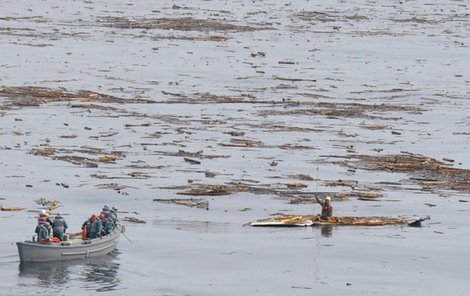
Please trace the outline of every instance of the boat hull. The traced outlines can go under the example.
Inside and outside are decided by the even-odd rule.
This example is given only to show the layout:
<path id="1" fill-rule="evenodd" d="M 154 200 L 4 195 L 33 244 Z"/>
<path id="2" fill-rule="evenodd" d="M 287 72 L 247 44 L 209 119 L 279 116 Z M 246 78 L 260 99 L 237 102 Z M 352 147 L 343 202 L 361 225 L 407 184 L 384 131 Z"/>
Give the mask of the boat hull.
<path id="1" fill-rule="evenodd" d="M 18 251 L 21 262 L 36 262 L 59 261 L 82 259 L 102 256 L 110 253 L 116 248 L 120 235 L 125 230 L 125 226 L 119 225 L 112 233 L 102 238 L 87 240 L 76 239 L 70 241 L 70 244 L 45 244 L 31 241 L 17 242 Z"/>

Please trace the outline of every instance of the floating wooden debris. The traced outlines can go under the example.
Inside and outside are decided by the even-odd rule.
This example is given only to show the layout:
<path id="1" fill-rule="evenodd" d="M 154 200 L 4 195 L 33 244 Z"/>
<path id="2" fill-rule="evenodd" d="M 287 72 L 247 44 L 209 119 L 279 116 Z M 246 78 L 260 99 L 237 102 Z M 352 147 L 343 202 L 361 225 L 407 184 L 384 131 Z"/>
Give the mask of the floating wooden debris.
<path id="1" fill-rule="evenodd" d="M 301 188 L 308 187 L 308 185 L 304 183 L 298 182 L 294 182 L 286 184 L 288 186 L 286 187 L 293 188 Z"/>
<path id="2" fill-rule="evenodd" d="M 296 62 L 287 60 L 281 60 L 283 61 L 278 61 L 278 64 L 292 65 L 296 64 Z"/>
<path id="3" fill-rule="evenodd" d="M 117 160 L 117 156 L 115 155 L 101 155 L 103 156 L 99 156 L 99 158 L 98 158 L 100 162 L 115 162 Z"/>
<path id="4" fill-rule="evenodd" d="M 105 16 L 98 19 L 98 23 L 108 27 L 128 29 L 155 29 L 168 30 L 191 31 L 205 31 L 203 32 L 220 31 L 248 32 L 260 30 L 265 30 L 268 28 L 262 27 L 256 27 L 244 25 L 237 25 L 213 20 L 203 19 L 197 19 L 189 17 L 179 18 L 164 18 L 122 17 Z"/>
<path id="5" fill-rule="evenodd" d="M 126 174 L 129 175 L 131 177 L 135 179 L 147 179 L 152 177 L 153 176 L 140 172 L 133 172 Z"/>
<path id="6" fill-rule="evenodd" d="M 1 206 L 1 211 L 22 211 L 26 209 L 22 207 L 11 207 Z"/>
<path id="7" fill-rule="evenodd" d="M 443 157 L 442 160 L 447 162 L 454 163 L 454 159 L 447 157 Z"/>
<path id="8" fill-rule="evenodd" d="M 408 105 L 378 104 L 341 103 L 319 102 L 317 103 L 304 103 L 300 104 L 304 108 L 299 108 L 283 110 L 267 110 L 259 111 L 258 113 L 263 116 L 271 116 L 275 115 L 280 116 L 294 115 L 299 116 L 312 116 L 317 115 L 335 117 L 369 118 L 370 119 L 382 118 L 375 114 L 377 112 L 418 112 L 424 110 L 414 106 Z M 395 118 L 387 118 L 391 120 Z"/>
<path id="9" fill-rule="evenodd" d="M 41 206 L 46 207 L 51 211 L 61 206 L 61 204 L 59 201 L 55 200 L 47 200 L 47 199 L 43 197 L 38 200 L 35 200 L 36 203 Z M 57 185 L 59 185 L 63 186 L 64 183 L 61 184 L 57 183 Z M 67 186 L 66 188 L 68 188 Z"/>
<path id="10" fill-rule="evenodd" d="M 254 52 L 250 54 L 252 58 L 253 57 L 257 57 L 257 56 L 261 57 L 265 57 L 266 55 L 266 53 L 265 52 L 257 51 L 259 52 Z"/>
<path id="11" fill-rule="evenodd" d="M 83 166 L 91 168 L 95 168 L 99 166 L 98 165 L 94 159 L 89 158 L 85 157 L 77 156 L 63 155 L 65 156 L 55 156 L 51 158 L 55 160 L 60 160 L 69 162 L 75 165 Z"/>
<path id="12" fill-rule="evenodd" d="M 304 174 L 298 174 L 294 176 L 290 176 L 290 177 L 304 181 L 313 181 L 314 179 L 314 178 L 308 175 Z"/>
<path id="13" fill-rule="evenodd" d="M 128 216 L 124 217 L 123 221 L 135 223 L 146 224 L 146 221 L 133 217 L 126 217 Z"/>
<path id="14" fill-rule="evenodd" d="M 205 173 L 205 177 L 208 178 L 214 178 L 216 175 L 216 173 L 207 171 Z"/>
<path id="15" fill-rule="evenodd" d="M 310 146 L 304 145 L 299 145 L 287 143 L 288 144 L 283 144 L 279 146 L 278 145 L 279 149 L 288 150 L 312 150 L 316 148 Z"/>
<path id="16" fill-rule="evenodd" d="M 358 186 L 358 181 L 352 180 L 342 180 L 340 179 L 336 181 L 327 181 L 326 184 L 327 186 L 331 186 L 333 187 L 338 186 L 347 187 L 351 187 L 351 189 L 353 189 Z"/>
<path id="17" fill-rule="evenodd" d="M 179 192 L 176 194 L 183 195 L 204 196 L 219 196 L 232 194 L 231 193 L 230 187 L 223 185 L 212 185 L 208 184 L 210 185 L 201 185 L 197 188 L 193 188 L 188 190 L 188 191 L 183 192 Z"/>
<path id="18" fill-rule="evenodd" d="M 282 77 L 278 76 L 274 76 L 274 79 L 278 80 L 294 82 L 315 82 L 318 80 L 314 79 L 300 78 Z"/>
<path id="19" fill-rule="evenodd" d="M 153 201 L 163 203 L 174 204 L 200 208 L 208 210 L 209 208 L 209 202 L 205 200 L 201 199 L 198 199 L 191 198 L 187 199 L 153 199 Z"/>
<path id="20" fill-rule="evenodd" d="M 229 158 L 232 156 L 228 155 L 205 155 L 202 150 L 195 152 L 190 152 L 182 150 L 177 151 L 179 152 L 158 151 L 156 151 L 157 154 L 167 156 L 171 156 L 188 158 L 209 159 L 225 158 Z"/>
<path id="21" fill-rule="evenodd" d="M 54 149 L 50 148 L 46 148 L 44 149 L 33 149 L 31 152 L 31 154 L 38 156 L 50 156 L 54 154 Z"/>
<path id="22" fill-rule="evenodd" d="M 233 139 L 230 139 L 230 143 L 220 143 L 219 145 L 226 147 L 263 147 L 264 145 L 264 143 L 262 141 L 246 139 L 235 138 L 231 138 Z"/>
<path id="23" fill-rule="evenodd" d="M 250 226 L 263 227 L 276 227 L 317 226 L 326 225 L 349 226 L 374 226 L 397 225 L 419 226 L 422 221 L 429 220 L 430 216 L 408 218 L 402 217 L 331 217 L 327 220 L 319 220 L 318 216 L 308 215 L 277 215 L 272 217 L 255 221 L 249 223 Z"/>
<path id="24" fill-rule="evenodd" d="M 314 204 L 318 203 L 315 197 L 322 199 L 328 196 L 333 200 L 331 201 L 342 201 L 346 200 L 350 198 L 350 193 L 348 192 L 343 193 L 331 192 L 309 192 L 304 194 L 307 196 L 298 196 L 299 194 L 291 199 L 289 203 L 292 204 Z"/>
<path id="25" fill-rule="evenodd" d="M 229 132 L 224 132 L 224 134 L 226 134 L 236 137 L 241 137 L 245 135 L 245 132 L 239 131 L 227 131 Z"/>
<path id="26" fill-rule="evenodd" d="M 358 197 L 358 200 L 367 201 L 378 201 L 379 199 L 379 197 L 375 196 L 362 196 Z"/>
<path id="27" fill-rule="evenodd" d="M 201 164 L 201 161 L 196 160 L 188 158 L 187 159 L 185 156 L 184 161 L 189 163 L 192 164 L 197 165 Z"/>
<path id="28" fill-rule="evenodd" d="M 140 124 L 125 124 L 124 126 L 125 128 L 136 127 L 148 127 L 152 125 L 151 123 L 144 123 Z"/>
<path id="29" fill-rule="evenodd" d="M 61 135 L 58 137 L 65 139 L 70 139 L 77 138 L 78 136 L 74 134 L 69 134 L 71 135 Z"/>
<path id="30" fill-rule="evenodd" d="M 119 194 L 121 192 L 119 191 L 129 188 L 136 189 L 140 189 L 137 187 L 129 186 L 116 183 L 108 183 L 104 184 L 97 184 L 96 187 L 100 189 L 112 189 L 116 191 L 118 191 Z"/>
<path id="31" fill-rule="evenodd" d="M 38 106 L 44 104 L 56 102 L 89 102 L 112 103 L 119 103 L 123 104 L 128 103 L 143 104 L 154 103 L 153 101 L 141 99 L 125 99 L 86 90 L 80 90 L 76 92 L 72 92 L 62 89 L 56 89 L 41 87 L 26 86 L 22 87 L 0 87 L 0 95 L 11 98 L 11 105 L 16 106 Z"/>
<path id="32" fill-rule="evenodd" d="M 470 170 L 452 167 L 432 158 L 416 154 L 406 153 L 395 155 L 372 156 L 366 155 L 356 155 L 353 157 L 360 160 L 353 163 L 343 163 L 348 166 L 352 166 L 369 170 L 379 170 L 395 172 L 408 173 L 412 176 L 410 180 L 430 190 L 444 189 L 445 190 L 454 190 L 464 192 L 470 192 Z"/>
<path id="33" fill-rule="evenodd" d="M 373 191 L 369 192 L 362 192 L 354 191 L 349 193 L 349 196 L 354 197 L 352 196 L 357 197 L 358 200 L 369 201 L 376 201 L 381 198 L 383 197 L 383 195 L 382 193 Z"/>

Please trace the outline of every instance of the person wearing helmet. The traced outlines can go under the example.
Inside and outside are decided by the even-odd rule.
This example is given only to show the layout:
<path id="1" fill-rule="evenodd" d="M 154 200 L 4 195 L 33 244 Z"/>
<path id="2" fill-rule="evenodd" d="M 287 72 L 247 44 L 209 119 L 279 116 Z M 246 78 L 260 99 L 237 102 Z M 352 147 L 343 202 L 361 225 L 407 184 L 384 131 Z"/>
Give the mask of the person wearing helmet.
<path id="1" fill-rule="evenodd" d="M 53 221 L 49 218 L 49 214 L 43 209 L 39 211 L 38 223 L 40 222 L 41 218 L 45 218 L 46 220 L 46 224 L 44 225 L 48 228 L 49 234 L 52 234 L 52 225 Z"/>
<path id="2" fill-rule="evenodd" d="M 105 216 L 103 217 L 108 218 L 110 213 L 110 207 L 108 205 L 104 205 L 102 210 L 101 213 Z"/>
<path id="3" fill-rule="evenodd" d="M 46 211 L 43 208 L 41 211 L 40 209 L 38 221 L 39 223 L 40 218 L 44 217 L 46 218 L 46 222 L 47 222 L 52 225 L 52 220 L 50 218 L 50 214 Z"/>
<path id="4" fill-rule="evenodd" d="M 90 235 L 91 227 L 93 223 L 96 219 L 96 215 L 94 213 L 92 216 L 83 223 L 81 228 L 86 234 L 86 238 L 90 238 Z"/>
<path id="5" fill-rule="evenodd" d="M 109 216 L 112 220 L 114 225 L 118 224 L 117 223 L 118 218 L 117 217 L 117 208 L 113 206 L 110 210 L 109 212 Z"/>
<path id="6" fill-rule="evenodd" d="M 321 220 L 328 220 L 328 218 L 332 216 L 333 210 L 333 208 L 331 204 L 331 199 L 328 195 L 322 202 L 316 195 L 315 197 L 316 201 L 322 206 L 321 214 L 318 216 L 317 217 Z"/>
<path id="7" fill-rule="evenodd" d="M 55 217 L 52 225 L 53 229 L 53 237 L 56 237 L 63 241 L 65 240 L 65 233 L 68 226 L 66 222 L 62 216 L 61 213 L 58 213 Z"/>
<path id="8" fill-rule="evenodd" d="M 113 220 L 109 217 L 105 217 L 105 216 L 102 212 L 100 215 L 100 218 L 102 222 L 102 227 L 101 234 L 103 235 L 107 235 L 114 229 L 114 225 Z"/>
<path id="9" fill-rule="evenodd" d="M 92 216 L 82 224 L 82 230 L 84 230 L 85 228 L 86 238 L 94 239 L 92 238 L 97 238 L 100 236 L 102 224 L 100 219 L 94 214 L 92 214 Z"/>
<path id="10" fill-rule="evenodd" d="M 87 236 L 91 239 L 98 238 L 100 237 L 102 227 L 102 223 L 100 219 L 94 214 L 93 214 L 90 219 L 89 228 L 89 232 L 88 230 L 89 236 Z"/>
<path id="11" fill-rule="evenodd" d="M 37 235 L 38 241 L 44 243 L 49 241 L 50 235 L 49 229 L 46 217 L 41 217 L 35 230 L 35 232 Z"/>

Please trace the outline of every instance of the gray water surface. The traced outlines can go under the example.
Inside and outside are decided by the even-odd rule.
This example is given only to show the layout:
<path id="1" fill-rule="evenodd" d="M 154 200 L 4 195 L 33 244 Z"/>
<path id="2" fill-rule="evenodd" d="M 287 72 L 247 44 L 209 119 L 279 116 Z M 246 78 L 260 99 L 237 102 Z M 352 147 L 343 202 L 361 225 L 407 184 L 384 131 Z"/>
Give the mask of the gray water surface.
<path id="1" fill-rule="evenodd" d="M 56 1 L 5 0 L 0 3 L 0 87 L 29 86 L 63 88 L 71 92 L 87 90 L 125 98 L 142 98 L 157 102 L 153 104 L 94 103 L 106 108 L 74 108 L 87 102 L 57 102 L 32 106 L 10 106 L 11 98 L 0 94 L 0 204 L 27 208 L 18 212 L 0 212 L 1 235 L 0 240 L 0 295 L 82 295 L 89 292 L 110 295 L 362 295 L 465 295 L 470 287 L 469 192 L 426 188 L 411 181 L 416 175 L 386 171 L 348 170 L 337 156 L 398 154 L 404 151 L 437 159 L 452 158 L 454 168 L 470 169 L 469 144 L 470 111 L 470 26 L 468 1 L 231 1 Z M 356 180 L 359 188 L 380 192 L 383 197 L 376 201 L 349 200 L 333 202 L 336 216 L 396 216 L 431 215 L 421 228 L 402 227 L 252 228 L 244 224 L 276 213 L 305 214 L 321 211 L 317 204 L 290 204 L 288 196 L 239 192 L 224 196 L 202 196 L 209 204 L 209 210 L 153 202 L 153 198 L 182 198 L 176 186 L 241 182 L 282 189 L 299 174 L 311 175 L 315 181 L 305 181 L 305 192 L 346 192 L 352 188 L 328 185 L 330 181 Z M 84 220 L 107 204 L 118 206 L 121 218 L 128 216 L 146 220 L 145 224 L 126 222 L 128 240 L 122 236 L 115 252 L 105 257 L 87 261 L 21 265 L 15 243 L 31 238 L 36 224 L 37 199 L 59 200 L 71 232 L 77 232 Z M 133 24 L 162 19 L 204 20 L 255 28 L 248 31 L 204 28 L 181 29 L 120 27 L 108 17 L 119 17 Z M 75 150 L 95 147 L 107 154 L 118 151 L 120 156 L 116 161 L 88 167 L 30 153 L 33 149 L 52 147 L 65 155 L 100 157 Z M 324 104 L 377 106 L 362 114 L 321 114 L 310 111 L 323 108 Z M 192 165 L 176 154 L 180 150 L 224 157 L 200 158 L 201 165 Z M 259 147 L 230 147 L 234 137 L 262 142 Z M 406 106 L 405 111 L 384 109 L 380 106 Z M 222 102 L 222 98 L 236 98 L 235 102 Z M 236 137 L 226 132 L 244 132 Z M 115 184 L 125 186 L 114 191 Z"/>

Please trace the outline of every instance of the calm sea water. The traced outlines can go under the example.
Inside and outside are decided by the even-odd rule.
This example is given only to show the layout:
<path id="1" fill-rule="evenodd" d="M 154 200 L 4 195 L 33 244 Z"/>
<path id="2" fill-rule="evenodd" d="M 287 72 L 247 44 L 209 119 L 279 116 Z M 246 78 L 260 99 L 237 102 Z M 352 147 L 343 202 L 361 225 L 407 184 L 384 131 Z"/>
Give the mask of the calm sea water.
<path id="1" fill-rule="evenodd" d="M 0 238 L 0 295 L 82 295 L 86 293 L 117 295 L 286 295 L 399 295 L 464 295 L 470 286 L 468 210 L 470 197 L 467 193 L 423 191 L 409 181 L 409 175 L 382 172 L 350 171 L 322 155 L 347 155 L 351 145 L 358 154 L 392 154 L 406 151 L 436 158 L 453 157 L 457 168 L 469 168 L 469 38 L 468 2 L 464 1 L 416 1 L 410 2 L 332 1 L 230 1 L 21 1 L 0 2 L 0 86 L 63 87 L 72 91 L 83 89 L 125 97 L 141 97 L 162 101 L 188 96 L 198 102 L 204 93 L 261 100 L 375 104 L 406 104 L 420 109 L 413 112 L 369 112 L 366 117 L 274 115 L 268 112 L 301 109 L 295 105 L 195 104 L 110 105 L 116 110 L 70 108 L 67 102 L 24 108 L 6 108 L 7 99 L 0 97 L 0 204 L 27 208 L 23 212 L 0 212 L 2 231 Z M 352 200 L 334 203 L 335 215 L 430 215 L 432 219 L 420 228 L 396 227 L 362 227 L 279 229 L 254 229 L 243 224 L 278 212 L 305 214 L 320 210 L 318 206 L 289 204 L 287 200 L 274 195 L 235 194 L 221 197 L 202 197 L 210 203 L 209 211 L 153 202 L 152 198 L 176 198 L 176 191 L 161 187 L 203 183 L 222 184 L 238 180 L 280 186 L 301 172 L 321 180 L 308 183 L 307 191 L 346 191 L 351 188 L 327 186 L 327 181 L 350 180 L 383 190 L 384 198 L 375 202 Z M 107 203 L 119 207 L 121 217 L 130 216 L 145 220 L 146 224 L 126 223 L 128 239 L 122 237 L 115 252 L 105 257 L 87 261 L 21 265 L 18 258 L 15 242 L 30 239 L 35 226 L 39 197 L 60 201 L 71 231 L 77 231 L 84 220 Z M 117 16 L 133 19 L 189 17 L 271 28 L 252 32 L 196 31 L 125 29 L 103 27 L 102 17 Z M 30 154 L 31 150 L 47 146 L 65 150 L 90 147 L 122 152 L 125 157 L 93 169 Z M 230 148 L 219 145 L 230 141 L 227 131 L 243 131 L 246 138 L 265 142 L 265 148 Z M 170 156 L 180 150 L 231 157 L 203 159 L 200 166 L 189 165 L 180 157 Z M 282 144 L 309 146 L 313 149 L 281 149 Z M 227 37 L 222 41 L 205 41 L 208 36 Z M 129 176 L 137 170 L 147 177 L 136 178 Z M 215 178 L 205 178 L 205 171 L 217 172 Z M 120 191 L 109 189 L 115 184 L 127 186 Z M 396 182 L 399 186 L 382 186 L 378 182 Z M 151 166 L 146 169 L 135 169 L 137 163 Z M 308 79 L 293 82 L 278 77 Z"/>

